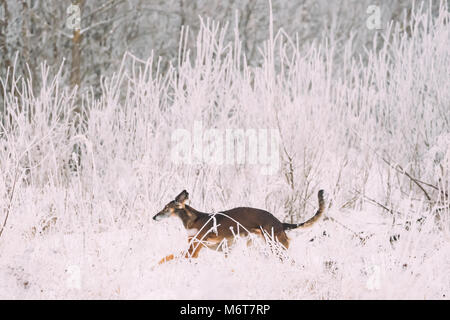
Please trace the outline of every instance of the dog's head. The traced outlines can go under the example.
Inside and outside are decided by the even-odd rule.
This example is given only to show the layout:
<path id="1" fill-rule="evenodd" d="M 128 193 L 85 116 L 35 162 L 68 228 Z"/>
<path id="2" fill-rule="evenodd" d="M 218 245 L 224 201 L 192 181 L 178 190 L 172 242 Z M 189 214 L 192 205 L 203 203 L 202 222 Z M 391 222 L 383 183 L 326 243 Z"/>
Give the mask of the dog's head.
<path id="1" fill-rule="evenodd" d="M 174 200 L 170 202 L 158 213 L 153 217 L 154 220 L 159 221 L 163 219 L 177 214 L 178 211 L 186 209 L 185 208 L 185 202 L 188 200 L 189 196 L 188 192 L 184 189 Z"/>

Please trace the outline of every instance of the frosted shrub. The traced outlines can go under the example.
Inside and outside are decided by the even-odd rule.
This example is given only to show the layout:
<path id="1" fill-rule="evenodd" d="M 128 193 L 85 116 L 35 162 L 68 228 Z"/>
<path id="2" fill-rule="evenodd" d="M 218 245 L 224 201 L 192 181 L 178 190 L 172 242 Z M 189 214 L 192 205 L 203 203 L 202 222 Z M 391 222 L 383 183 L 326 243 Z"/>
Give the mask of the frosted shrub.
<path id="1" fill-rule="evenodd" d="M 145 62 L 126 52 L 121 67 L 113 77 L 103 79 L 99 98 L 86 91 L 78 103 L 73 92 L 59 86 L 62 70 L 50 70 L 42 65 L 42 90 L 32 92 L 30 79 L 16 79 L 12 72 L 0 82 L 13 81 L 12 92 L 5 92 L 5 112 L 0 115 L 0 298 L 256 298 L 260 299 L 413 298 L 448 298 L 450 293 L 449 190 L 450 53 L 448 9 L 442 1 L 440 13 L 435 19 L 428 10 L 417 8 L 411 19 L 409 32 L 401 31 L 394 22 L 374 37 L 378 50 L 368 49 L 366 55 L 358 59 L 345 52 L 340 53 L 338 64 L 334 45 L 313 44 L 306 50 L 282 31 L 271 30 L 271 37 L 260 51 L 260 63 L 251 68 L 247 63 L 236 31 L 234 42 L 225 42 L 225 35 L 234 30 L 204 19 L 193 50 L 187 50 L 185 40 L 181 41 L 178 61 L 162 73 L 159 68 L 161 61 L 152 55 Z M 294 231 L 289 234 L 292 241 L 285 260 L 267 253 L 264 243 L 249 247 L 238 245 L 228 258 L 217 252 L 204 250 L 196 260 L 177 259 L 162 266 L 155 265 L 166 254 L 186 250 L 186 232 L 177 219 L 156 223 L 150 219 L 167 201 L 186 188 L 191 195 L 191 206 L 205 212 L 216 212 L 238 206 L 251 206 L 266 209 L 285 222 L 298 222 L 310 217 L 316 207 L 315 194 L 320 187 L 328 192 L 326 216 L 311 229 Z M 277 129 L 280 138 L 278 171 L 263 176 L 260 166 L 248 163 L 188 163 L 172 161 L 173 133 L 183 129 L 191 132 L 197 120 L 207 128 L 225 131 L 241 128 Z M 85 129 L 81 131 L 72 117 L 73 111 L 79 104 L 89 116 Z M 81 162 L 73 161 L 75 146 L 81 147 Z"/>

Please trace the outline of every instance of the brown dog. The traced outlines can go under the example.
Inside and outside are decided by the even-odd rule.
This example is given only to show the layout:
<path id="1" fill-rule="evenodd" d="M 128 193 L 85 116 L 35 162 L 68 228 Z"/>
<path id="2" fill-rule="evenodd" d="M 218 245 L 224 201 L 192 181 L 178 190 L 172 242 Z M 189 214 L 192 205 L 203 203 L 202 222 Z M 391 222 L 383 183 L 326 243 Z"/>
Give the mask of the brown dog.
<path id="1" fill-rule="evenodd" d="M 221 245 L 225 242 L 227 243 L 237 235 L 246 236 L 250 233 L 261 235 L 263 231 L 275 237 L 286 249 L 289 247 L 289 239 L 284 231 L 300 227 L 308 227 L 318 220 L 324 211 L 325 205 L 324 206 L 323 190 L 318 191 L 319 208 L 315 215 L 310 219 L 305 222 L 298 224 L 283 223 L 270 213 L 266 211 L 254 208 L 246 207 L 240 207 L 214 214 L 200 212 L 185 204 L 190 194 L 184 189 L 175 199 L 167 204 L 164 209 L 152 218 L 157 221 L 172 216 L 178 216 L 182 221 L 184 226 L 188 232 L 189 249 L 185 256 L 187 258 L 191 257 L 196 259 L 200 250 L 205 246 L 211 249 L 221 249 Z M 173 259 L 174 255 L 168 255 L 159 262 L 160 264 Z"/>

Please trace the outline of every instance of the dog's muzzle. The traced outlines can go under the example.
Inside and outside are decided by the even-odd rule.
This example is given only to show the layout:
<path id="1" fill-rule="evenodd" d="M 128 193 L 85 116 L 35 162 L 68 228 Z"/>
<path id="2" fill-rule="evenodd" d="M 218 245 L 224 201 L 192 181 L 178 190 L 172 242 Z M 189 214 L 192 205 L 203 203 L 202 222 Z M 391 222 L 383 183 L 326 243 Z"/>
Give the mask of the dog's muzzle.
<path id="1" fill-rule="evenodd" d="M 158 221 L 162 220 L 163 219 L 168 217 L 168 213 L 166 212 L 160 212 L 154 216 L 153 219 L 153 220 Z"/>

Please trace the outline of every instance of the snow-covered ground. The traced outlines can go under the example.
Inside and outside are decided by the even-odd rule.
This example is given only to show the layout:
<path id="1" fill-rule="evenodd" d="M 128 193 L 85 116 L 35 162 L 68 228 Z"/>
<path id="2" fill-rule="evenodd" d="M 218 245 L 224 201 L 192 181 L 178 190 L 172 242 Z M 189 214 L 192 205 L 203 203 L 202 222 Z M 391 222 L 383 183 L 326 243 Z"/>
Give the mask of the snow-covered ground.
<path id="1" fill-rule="evenodd" d="M 414 15 L 410 32 L 387 28 L 382 33 L 390 41 L 376 52 L 369 50 L 361 60 L 351 56 L 351 39 L 346 44 L 347 51 L 336 53 L 333 46 L 314 45 L 307 51 L 299 51 L 294 41 L 278 32 L 261 53 L 261 64 L 251 68 L 244 63 L 239 41 L 224 43 L 222 33 L 231 32 L 205 22 L 198 37 L 196 51 L 184 54 L 173 68 L 159 72 L 157 60 L 139 61 L 130 54 L 125 55 L 123 65 L 115 77 L 104 81 L 101 96 L 83 95 L 83 105 L 89 109 L 88 130 L 76 132 L 71 117 L 76 100 L 70 90 L 59 87 L 61 74 L 43 67 L 44 88 L 38 93 L 30 91 L 30 85 L 18 79 L 16 91 L 7 94 L 6 113 L 0 118 L 0 298 L 173 299 L 338 299 L 346 298 L 405 299 L 448 299 L 450 292 L 450 243 L 449 180 L 450 158 L 450 35 L 448 9 L 443 7 L 439 16 L 432 19 L 427 11 Z M 163 265 L 156 264 L 165 254 L 181 252 L 187 248 L 186 232 L 177 218 L 156 222 L 150 219 L 184 188 L 190 193 L 190 205 L 203 212 L 215 212 L 239 206 L 248 206 L 266 209 L 283 221 L 303 221 L 312 215 L 317 205 L 316 194 L 320 188 L 327 192 L 327 209 L 323 218 L 310 228 L 290 231 L 289 258 L 282 261 L 271 254 L 262 242 L 248 248 L 243 238 L 227 258 L 219 252 L 204 249 L 197 260 L 176 259 Z M 204 134 L 208 129 L 210 137 L 230 129 L 276 130 L 280 135 L 277 170 L 263 175 L 262 163 L 221 163 L 219 156 L 208 162 L 173 161 L 174 144 L 188 153 L 196 154 L 195 123 L 200 123 Z M 81 170 L 72 168 L 74 144 L 82 149 Z M 175 140 L 174 132 L 192 134 L 193 139 Z"/>
<path id="2" fill-rule="evenodd" d="M 418 226 L 413 226 L 410 231 L 398 230 L 399 240 L 392 244 L 389 240 L 393 228 L 373 219 L 375 213 L 350 211 L 346 212 L 331 211 L 327 213 L 355 230 L 363 231 L 366 235 L 374 233 L 364 244 L 349 231 L 329 220 L 321 221 L 311 229 L 290 232 L 291 245 L 288 251 L 289 259 L 283 262 L 276 257 L 268 254 L 264 244 L 258 242 L 248 248 L 244 240 L 238 243 L 227 259 L 222 253 L 204 249 L 197 260 L 178 259 L 162 265 L 157 265 L 158 260 L 167 254 L 180 252 L 186 248 L 186 233 L 180 222 L 175 219 L 160 223 L 150 222 L 141 227 L 99 232 L 69 233 L 57 231 L 30 239 L 19 233 L 11 232 L 20 228 L 18 218 L 5 235 L 1 249 L 0 273 L 2 277 L 0 284 L 0 297 L 10 299 L 20 298 L 149 299 L 340 299 L 344 298 L 407 299 L 448 299 L 450 279 L 449 272 L 450 250 L 449 239 L 432 228 L 432 222 L 426 223 L 419 232 Z"/>

